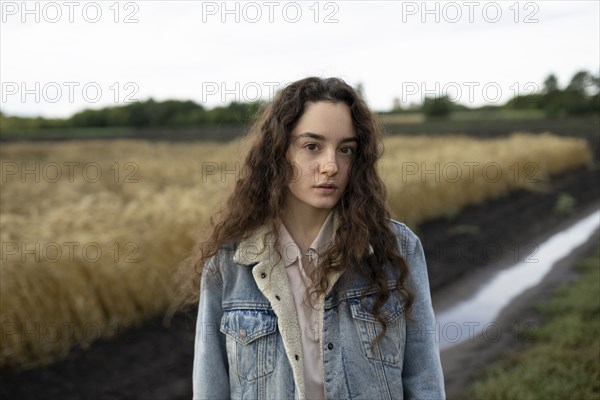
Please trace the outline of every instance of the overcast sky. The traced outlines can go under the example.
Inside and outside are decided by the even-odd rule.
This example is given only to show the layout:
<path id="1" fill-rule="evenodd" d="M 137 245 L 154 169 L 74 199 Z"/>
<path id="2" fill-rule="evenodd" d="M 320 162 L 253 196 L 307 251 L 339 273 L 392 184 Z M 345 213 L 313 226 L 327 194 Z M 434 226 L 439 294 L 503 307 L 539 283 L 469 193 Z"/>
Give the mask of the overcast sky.
<path id="1" fill-rule="evenodd" d="M 71 1 L 41 2 L 1 1 L 0 49 L 1 112 L 11 115 L 65 117 L 84 108 L 97 108 L 139 100 L 191 99 L 209 108 L 235 101 L 269 100 L 277 88 L 308 75 L 339 76 L 354 86 L 362 82 L 369 105 L 376 110 L 390 110 L 396 97 L 405 108 L 411 102 L 419 103 L 425 95 L 448 94 L 453 100 L 469 106 L 504 103 L 517 92 L 530 93 L 541 89 L 540 85 L 550 73 L 555 73 L 563 87 L 575 72 L 584 68 L 597 75 L 600 63 L 599 1 L 466 1 L 446 2 L 376 1 L 292 2 L 278 1 L 236 2 L 166 1 Z"/>

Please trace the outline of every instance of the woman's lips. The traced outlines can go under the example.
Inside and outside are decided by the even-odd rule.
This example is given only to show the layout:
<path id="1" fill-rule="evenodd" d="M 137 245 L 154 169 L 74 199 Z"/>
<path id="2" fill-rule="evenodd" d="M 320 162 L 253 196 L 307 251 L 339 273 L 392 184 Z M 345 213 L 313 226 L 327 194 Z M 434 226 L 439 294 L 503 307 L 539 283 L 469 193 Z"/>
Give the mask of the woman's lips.
<path id="1" fill-rule="evenodd" d="M 327 184 L 323 185 L 319 185 L 315 187 L 319 192 L 326 194 L 332 193 L 336 191 L 337 190 L 337 186 L 332 184 Z"/>

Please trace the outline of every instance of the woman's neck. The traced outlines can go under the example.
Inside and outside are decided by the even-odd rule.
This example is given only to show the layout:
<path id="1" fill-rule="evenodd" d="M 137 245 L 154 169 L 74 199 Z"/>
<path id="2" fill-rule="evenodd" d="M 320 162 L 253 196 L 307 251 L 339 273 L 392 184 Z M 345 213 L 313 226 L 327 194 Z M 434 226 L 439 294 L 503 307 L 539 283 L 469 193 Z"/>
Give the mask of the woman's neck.
<path id="1" fill-rule="evenodd" d="M 291 236 L 299 247 L 303 250 L 307 250 L 313 241 L 314 241 L 328 216 L 331 210 L 327 209 L 316 209 L 312 208 L 311 210 L 287 210 L 282 213 L 281 219 Z"/>

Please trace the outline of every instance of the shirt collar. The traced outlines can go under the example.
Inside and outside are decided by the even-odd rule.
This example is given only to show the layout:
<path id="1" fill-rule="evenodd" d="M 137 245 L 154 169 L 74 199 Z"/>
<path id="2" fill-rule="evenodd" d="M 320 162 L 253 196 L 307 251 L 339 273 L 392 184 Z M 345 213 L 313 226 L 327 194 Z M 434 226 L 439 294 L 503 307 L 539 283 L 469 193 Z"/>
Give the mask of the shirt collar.
<path id="1" fill-rule="evenodd" d="M 281 220 L 279 222 L 279 239 L 278 248 L 282 255 L 284 266 L 287 267 L 293 264 L 301 255 L 301 251 L 298 246 Z M 332 240 L 333 226 L 333 217 L 334 211 L 331 210 L 319 231 L 316 237 L 310 246 L 308 251 L 312 257 L 317 257 L 324 252 Z"/>

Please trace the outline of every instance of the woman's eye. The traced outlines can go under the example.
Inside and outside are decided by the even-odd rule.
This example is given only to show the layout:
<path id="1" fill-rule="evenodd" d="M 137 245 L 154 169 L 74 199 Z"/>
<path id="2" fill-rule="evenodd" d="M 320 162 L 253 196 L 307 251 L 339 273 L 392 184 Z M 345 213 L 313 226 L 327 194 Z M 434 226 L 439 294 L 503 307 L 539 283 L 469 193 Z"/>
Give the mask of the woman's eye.
<path id="1" fill-rule="evenodd" d="M 354 153 L 354 149 L 351 147 L 343 147 L 345 148 L 341 148 L 340 151 L 345 154 L 352 154 Z"/>
<path id="2" fill-rule="evenodd" d="M 315 144 L 308 144 L 304 146 L 304 147 L 310 151 L 313 151 L 318 149 L 318 146 Z"/>

